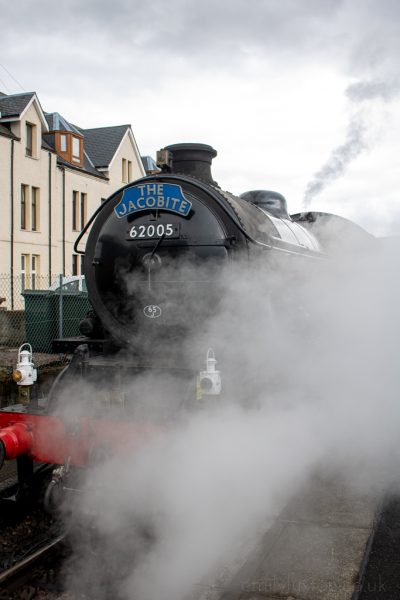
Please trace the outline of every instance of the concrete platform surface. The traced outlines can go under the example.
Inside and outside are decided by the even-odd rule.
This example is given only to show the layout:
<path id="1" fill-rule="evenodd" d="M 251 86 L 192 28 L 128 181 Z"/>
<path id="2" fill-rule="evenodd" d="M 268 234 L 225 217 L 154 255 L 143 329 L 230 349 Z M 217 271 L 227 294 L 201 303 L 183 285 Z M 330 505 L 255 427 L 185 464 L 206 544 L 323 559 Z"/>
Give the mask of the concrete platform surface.
<path id="1" fill-rule="evenodd" d="M 368 494 L 352 490 L 338 477 L 325 478 L 314 477 L 287 505 L 273 523 L 262 532 L 259 541 L 235 572 L 231 571 L 231 577 L 224 576 L 224 581 L 217 577 L 218 585 L 210 586 L 207 594 L 203 595 L 202 600 L 351 600 L 359 585 L 359 576 L 380 505 L 380 499 Z"/>

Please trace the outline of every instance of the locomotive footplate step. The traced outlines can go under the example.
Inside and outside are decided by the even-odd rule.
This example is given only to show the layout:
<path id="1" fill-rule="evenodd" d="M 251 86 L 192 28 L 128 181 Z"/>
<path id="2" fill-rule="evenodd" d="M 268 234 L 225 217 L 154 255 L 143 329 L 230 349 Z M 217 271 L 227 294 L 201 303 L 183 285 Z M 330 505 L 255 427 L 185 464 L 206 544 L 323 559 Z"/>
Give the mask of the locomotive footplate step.
<path id="1" fill-rule="evenodd" d="M 207 600 L 284 600 L 354 600 L 360 588 L 365 562 L 364 558 L 368 552 L 375 526 L 380 504 L 379 498 L 349 489 L 346 484 L 335 477 L 331 479 L 316 478 L 289 502 L 285 509 L 263 535 L 236 573 L 224 581 L 223 585 L 210 586 L 207 595 Z"/>

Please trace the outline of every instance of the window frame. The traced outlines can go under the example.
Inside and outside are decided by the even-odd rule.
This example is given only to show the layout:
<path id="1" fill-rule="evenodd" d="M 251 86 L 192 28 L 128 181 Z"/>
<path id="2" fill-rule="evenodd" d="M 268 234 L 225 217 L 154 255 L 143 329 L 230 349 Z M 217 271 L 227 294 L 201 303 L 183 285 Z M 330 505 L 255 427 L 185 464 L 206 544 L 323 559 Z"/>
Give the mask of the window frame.
<path id="1" fill-rule="evenodd" d="M 81 230 L 83 229 L 86 223 L 87 219 L 87 193 L 85 193 L 81 192 L 80 197 L 80 220 Z"/>
<path id="2" fill-rule="evenodd" d="M 30 254 L 21 253 L 21 264 L 20 262 L 21 270 L 21 278 L 22 290 L 26 289 L 27 285 L 27 277 L 29 277 Z"/>
<path id="3" fill-rule="evenodd" d="M 72 142 L 71 153 L 72 161 L 75 162 L 81 162 L 81 138 L 80 138 L 76 136 L 72 135 Z M 77 144 L 78 153 L 76 155 L 75 150 L 75 146 L 76 142 Z"/>
<path id="4" fill-rule="evenodd" d="M 76 254 L 72 254 L 72 276 L 76 276 L 79 275 L 78 270 L 78 266 L 79 264 L 78 259 L 78 255 Z"/>
<path id="5" fill-rule="evenodd" d="M 31 262 L 30 278 L 31 282 L 31 289 L 34 290 L 36 289 L 36 285 L 37 281 L 40 276 L 40 255 L 34 254 L 33 255 L 32 253 L 30 262 Z"/>
<path id="6" fill-rule="evenodd" d="M 31 189 L 30 208 L 31 224 L 30 231 L 40 231 L 40 188 L 31 185 Z"/>
<path id="7" fill-rule="evenodd" d="M 68 151 L 68 143 L 67 134 L 63 133 L 61 133 L 60 136 L 60 152 L 65 153 L 69 152 Z M 66 145 L 65 146 L 65 147 L 62 146 Z"/>
<path id="8" fill-rule="evenodd" d="M 79 191 L 73 189 L 72 194 L 72 231 L 79 231 L 79 220 L 78 216 L 79 200 Z"/>
<path id="9" fill-rule="evenodd" d="M 23 231 L 29 231 L 29 213 L 28 209 L 29 203 L 29 185 L 25 184 L 21 184 L 21 190 L 20 213 L 20 229 Z"/>
<path id="10" fill-rule="evenodd" d="M 35 131 L 36 125 L 29 122 L 25 122 L 25 155 L 31 158 L 35 158 L 35 140 L 36 136 L 35 135 Z"/>

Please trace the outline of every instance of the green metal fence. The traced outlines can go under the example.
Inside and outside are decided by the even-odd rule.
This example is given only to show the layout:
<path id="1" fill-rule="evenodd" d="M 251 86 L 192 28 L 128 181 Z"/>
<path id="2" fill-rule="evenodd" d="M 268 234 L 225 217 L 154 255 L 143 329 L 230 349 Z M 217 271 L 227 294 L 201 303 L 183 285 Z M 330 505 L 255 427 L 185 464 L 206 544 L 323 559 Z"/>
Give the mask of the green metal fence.
<path id="1" fill-rule="evenodd" d="M 90 305 L 83 276 L 57 276 L 52 278 L 24 276 L 12 278 L 7 275 L 0 275 L 0 349 L 15 348 L 25 342 L 29 342 L 34 352 L 51 353 L 51 343 L 54 338 L 65 337 L 71 337 L 79 335 L 79 324 L 90 309 Z"/>

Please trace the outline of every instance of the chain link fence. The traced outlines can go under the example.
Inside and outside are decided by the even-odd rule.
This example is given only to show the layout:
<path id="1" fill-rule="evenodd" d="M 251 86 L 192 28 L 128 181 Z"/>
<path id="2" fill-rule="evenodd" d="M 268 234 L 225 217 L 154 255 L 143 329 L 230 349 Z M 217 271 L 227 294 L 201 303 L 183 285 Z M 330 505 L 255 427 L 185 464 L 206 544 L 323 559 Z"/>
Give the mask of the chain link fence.
<path id="1" fill-rule="evenodd" d="M 69 361 L 69 356 L 52 354 L 52 339 L 80 336 L 79 324 L 91 308 L 83 276 L 70 276 L 40 277 L 32 275 L 15 277 L 0 274 L 0 407 L 19 402 L 18 387 L 11 379 L 11 373 L 16 367 L 19 347 L 25 343 L 31 343 L 34 362 L 38 370 L 38 389 L 35 393 L 43 395 L 59 372 Z"/>
<path id="2" fill-rule="evenodd" d="M 0 275 L 0 350 L 19 347 L 23 342 L 29 342 L 34 352 L 51 353 L 51 343 L 53 339 L 80 335 L 79 324 L 91 308 L 83 276 L 65 276 L 59 275 L 52 278 L 45 277 L 29 276 L 12 277 L 8 275 Z"/>

